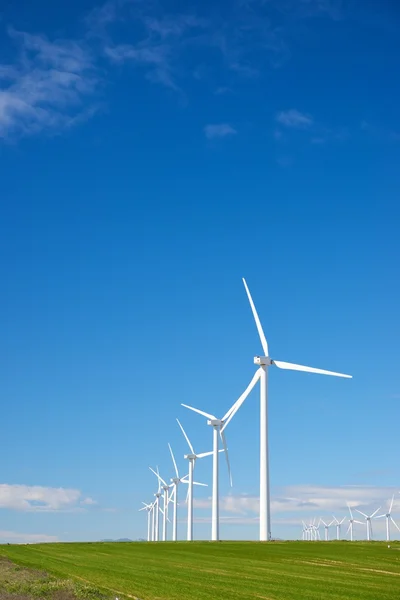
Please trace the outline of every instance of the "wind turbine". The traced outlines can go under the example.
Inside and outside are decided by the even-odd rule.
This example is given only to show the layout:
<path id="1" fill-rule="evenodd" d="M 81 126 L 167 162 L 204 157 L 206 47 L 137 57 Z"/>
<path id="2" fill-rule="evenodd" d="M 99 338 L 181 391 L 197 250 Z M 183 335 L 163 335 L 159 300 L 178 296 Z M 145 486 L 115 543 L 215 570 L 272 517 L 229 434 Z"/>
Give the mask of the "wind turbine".
<path id="1" fill-rule="evenodd" d="M 320 521 L 324 526 L 325 534 L 325 541 L 329 541 L 329 527 L 331 527 L 334 523 L 335 522 L 334 520 L 329 523 L 330 524 L 325 523 L 321 518 Z"/>
<path id="2" fill-rule="evenodd" d="M 156 467 L 157 471 L 156 475 L 157 475 L 158 479 L 158 489 L 156 493 L 154 494 L 156 499 L 154 503 L 154 507 L 153 512 L 155 509 L 154 521 L 154 525 L 153 529 L 154 533 L 154 540 L 152 541 L 159 541 L 159 513 L 161 509 L 159 505 L 159 500 L 161 496 L 161 485 L 160 480 L 158 476 L 158 467 Z"/>
<path id="3" fill-rule="evenodd" d="M 386 540 L 390 542 L 390 521 L 394 524 L 398 531 L 400 532 L 400 528 L 399 527 L 391 515 L 392 507 L 393 509 L 394 497 L 394 493 L 391 501 L 388 512 L 384 514 L 378 516 L 375 518 L 381 518 L 386 517 Z"/>
<path id="4" fill-rule="evenodd" d="M 185 404 L 181 405 L 207 418 L 207 424 L 213 428 L 213 476 L 212 499 L 212 533 L 211 537 L 212 541 L 219 541 L 219 459 L 219 435 L 221 438 L 226 459 L 231 488 L 232 486 L 232 479 L 227 445 L 225 435 L 222 429 L 225 422 L 231 414 L 234 411 L 238 401 L 236 401 L 220 420 L 213 415 Z"/>
<path id="5" fill-rule="evenodd" d="M 264 356 L 255 356 L 254 363 L 260 367 L 256 373 L 256 381 L 260 378 L 260 517 L 259 521 L 260 525 L 260 541 L 271 540 L 270 497 L 269 474 L 268 439 L 268 367 L 275 366 L 282 369 L 308 372 L 347 378 L 351 378 L 352 376 L 339 373 L 271 359 L 269 355 L 268 344 L 257 312 L 255 306 L 245 279 L 243 279 L 244 286 L 246 291 L 256 325 L 264 353 Z M 246 397 L 238 404 L 224 425 L 222 430 L 226 427 L 230 420 L 240 407 Z"/>
<path id="6" fill-rule="evenodd" d="M 350 506 L 348 504 L 348 508 L 350 513 L 349 525 L 348 529 L 346 533 L 349 533 L 350 531 L 350 541 L 353 541 L 353 533 L 354 523 L 362 524 L 364 524 L 360 521 L 355 520 Z"/>
<path id="7" fill-rule="evenodd" d="M 187 500 L 188 508 L 187 531 L 187 541 L 193 541 L 193 485 L 198 485 L 207 487 L 207 484 L 198 483 L 193 481 L 193 475 L 195 460 L 210 456 L 214 453 L 212 452 L 208 452 L 196 454 L 192 445 L 183 427 L 178 419 L 176 419 L 179 426 L 188 444 L 191 453 L 183 456 L 189 461 L 189 467 L 188 480 L 186 480 L 186 476 L 182 481 L 188 484 L 188 489 Z"/>
<path id="8" fill-rule="evenodd" d="M 147 504 L 143 502 L 141 503 L 144 505 L 143 508 L 139 509 L 139 513 L 141 511 L 147 510 L 147 541 L 150 542 L 151 540 L 151 514 L 153 510 L 153 504 Z"/>
<path id="9" fill-rule="evenodd" d="M 155 474 L 158 479 L 161 486 L 164 492 L 163 497 L 163 510 L 161 511 L 163 515 L 163 521 L 162 540 L 167 542 L 167 522 L 169 521 L 168 516 L 168 507 L 169 501 L 168 497 L 169 489 L 173 485 L 168 485 L 160 476 L 157 467 L 157 472 L 150 467 L 148 468 Z"/>
<path id="10" fill-rule="evenodd" d="M 172 449 L 169 443 L 168 444 L 176 475 L 176 477 L 170 479 L 173 485 L 173 490 L 171 495 L 174 499 L 173 514 L 173 531 L 172 540 L 175 541 L 177 540 L 177 518 L 178 496 L 178 487 L 179 483 L 183 482 L 184 483 L 188 483 L 186 476 L 182 479 L 179 475 L 178 469 Z"/>
<path id="11" fill-rule="evenodd" d="M 337 535 L 336 539 L 339 540 L 340 540 L 341 529 L 341 525 L 342 525 L 346 518 L 347 517 L 342 517 L 344 518 L 340 521 L 339 522 L 335 516 L 334 515 L 334 519 L 336 523 L 336 529 Z"/>
<path id="12" fill-rule="evenodd" d="M 371 515 L 367 515 L 361 511 L 357 509 L 354 509 L 358 512 L 364 517 L 366 521 L 367 535 L 367 539 L 369 542 L 372 538 L 372 525 L 371 521 L 373 518 L 377 518 L 375 516 L 378 511 L 379 511 L 381 507 L 378 508 L 378 509 L 374 511 Z"/>

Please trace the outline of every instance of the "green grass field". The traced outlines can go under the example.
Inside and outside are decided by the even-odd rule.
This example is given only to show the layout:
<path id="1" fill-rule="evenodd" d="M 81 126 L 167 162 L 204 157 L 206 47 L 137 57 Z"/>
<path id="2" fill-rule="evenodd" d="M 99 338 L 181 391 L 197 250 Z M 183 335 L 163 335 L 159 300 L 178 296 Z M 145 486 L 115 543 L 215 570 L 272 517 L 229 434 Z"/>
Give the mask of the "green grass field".
<path id="1" fill-rule="evenodd" d="M 268 600 L 350 600 L 400 600 L 400 543 L 391 543 L 390 550 L 386 543 L 334 542 L 276 542 L 264 544 L 245 542 L 224 542 L 220 543 L 198 542 L 180 543 L 84 543 L 0 546 L 0 556 L 7 557 L 17 564 L 46 571 L 56 577 L 70 579 L 99 588 L 109 597 L 136 598 L 143 600 L 241 600 L 256 598 Z"/>

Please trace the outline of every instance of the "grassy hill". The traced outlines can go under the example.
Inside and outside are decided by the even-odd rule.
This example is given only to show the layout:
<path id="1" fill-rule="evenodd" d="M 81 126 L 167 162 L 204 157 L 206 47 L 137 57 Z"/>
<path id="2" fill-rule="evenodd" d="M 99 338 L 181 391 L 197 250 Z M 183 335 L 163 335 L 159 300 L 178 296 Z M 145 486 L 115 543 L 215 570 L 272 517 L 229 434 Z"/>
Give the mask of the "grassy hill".
<path id="1" fill-rule="evenodd" d="M 6 557 L 17 564 L 48 573 L 57 578 L 78 583 L 76 597 L 95 597 L 95 590 L 99 589 L 108 598 L 138 598 L 142 600 L 248 600 L 253 598 L 269 600 L 394 600 L 400 597 L 400 543 L 391 543 L 390 549 L 386 543 L 336 542 L 277 542 L 266 544 L 245 542 L 143 543 L 83 543 L 0 546 L 0 557 Z M 47 592 L 42 589 L 35 596 L 46 597 Z M 36 593 L 31 584 L 30 594 Z M 12 597 L 0 594 L 0 598 Z"/>

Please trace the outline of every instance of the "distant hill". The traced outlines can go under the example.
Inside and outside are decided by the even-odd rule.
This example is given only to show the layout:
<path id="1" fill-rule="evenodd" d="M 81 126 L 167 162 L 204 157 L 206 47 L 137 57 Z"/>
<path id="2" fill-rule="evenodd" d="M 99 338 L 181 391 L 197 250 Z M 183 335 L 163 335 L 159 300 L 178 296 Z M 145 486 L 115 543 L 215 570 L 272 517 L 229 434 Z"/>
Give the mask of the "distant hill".
<path id="1" fill-rule="evenodd" d="M 118 539 L 105 539 L 99 540 L 102 542 L 130 542 L 134 541 L 134 540 L 127 538 L 122 538 Z M 137 541 L 141 541 L 143 540 L 139 540 Z"/>

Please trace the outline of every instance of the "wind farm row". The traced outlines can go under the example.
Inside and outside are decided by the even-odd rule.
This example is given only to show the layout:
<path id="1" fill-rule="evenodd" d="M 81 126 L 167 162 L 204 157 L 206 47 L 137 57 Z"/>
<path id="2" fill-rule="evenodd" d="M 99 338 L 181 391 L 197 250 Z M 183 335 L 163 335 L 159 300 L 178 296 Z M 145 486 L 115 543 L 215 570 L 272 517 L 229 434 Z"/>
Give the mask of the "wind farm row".
<path id="1" fill-rule="evenodd" d="M 263 350 L 263 355 L 253 357 L 256 370 L 248 386 L 222 418 L 185 404 L 183 406 L 205 418 L 207 425 L 211 427 L 213 444 L 212 450 L 208 452 L 196 453 L 186 431 L 178 420 L 178 424 L 187 442 L 189 451 L 184 457 L 188 462 L 188 473 L 184 477 L 180 476 L 174 454 L 169 444 L 169 448 L 176 476 L 172 478 L 169 483 L 161 477 L 158 469 L 151 469 L 158 479 L 158 487 L 153 501 L 145 504 L 140 510 L 147 511 L 147 541 L 166 541 L 169 519 L 169 503 L 173 504 L 172 540 L 177 541 L 178 507 L 178 490 L 181 483 L 188 485 L 186 501 L 187 505 L 187 541 L 193 540 L 193 487 L 207 485 L 193 480 L 196 461 L 208 456 L 212 456 L 212 492 L 211 541 L 219 541 L 219 454 L 223 452 L 226 460 L 231 486 L 232 480 L 225 430 L 257 383 L 260 383 L 260 464 L 259 485 L 260 492 L 259 515 L 259 541 L 268 541 L 272 539 L 270 505 L 269 449 L 268 444 L 268 369 L 273 366 L 285 370 L 291 370 L 350 379 L 353 376 L 340 373 L 272 359 L 270 355 L 267 341 L 252 297 L 245 279 L 242 279 Z M 162 528 L 162 537 L 160 537 L 160 513 L 163 517 Z M 163 507 L 159 506 L 161 497 L 163 497 Z M 222 448 L 218 448 L 221 440 Z"/>
<path id="2" fill-rule="evenodd" d="M 349 537 L 350 541 L 354 541 L 354 523 L 366 527 L 366 537 L 367 541 L 371 541 L 373 537 L 372 520 L 385 518 L 386 532 L 386 541 L 391 541 L 391 524 L 400 532 L 400 527 L 393 518 L 392 513 L 395 495 L 393 495 L 389 504 L 388 510 L 384 513 L 379 515 L 377 514 L 381 509 L 381 507 L 377 508 L 370 516 L 357 508 L 353 509 L 363 517 L 363 521 L 355 519 L 351 508 L 348 504 L 349 515 L 348 522 L 349 524 L 346 533 Z M 347 518 L 343 517 L 340 521 L 333 515 L 333 519 L 330 523 L 326 523 L 321 517 L 318 521 L 315 517 L 308 525 L 302 520 L 302 541 L 316 541 L 321 540 L 320 530 L 320 526 L 324 525 L 324 540 L 329 542 L 329 530 L 333 525 L 336 529 L 336 540 L 341 540 L 341 527 L 345 522 Z"/>

